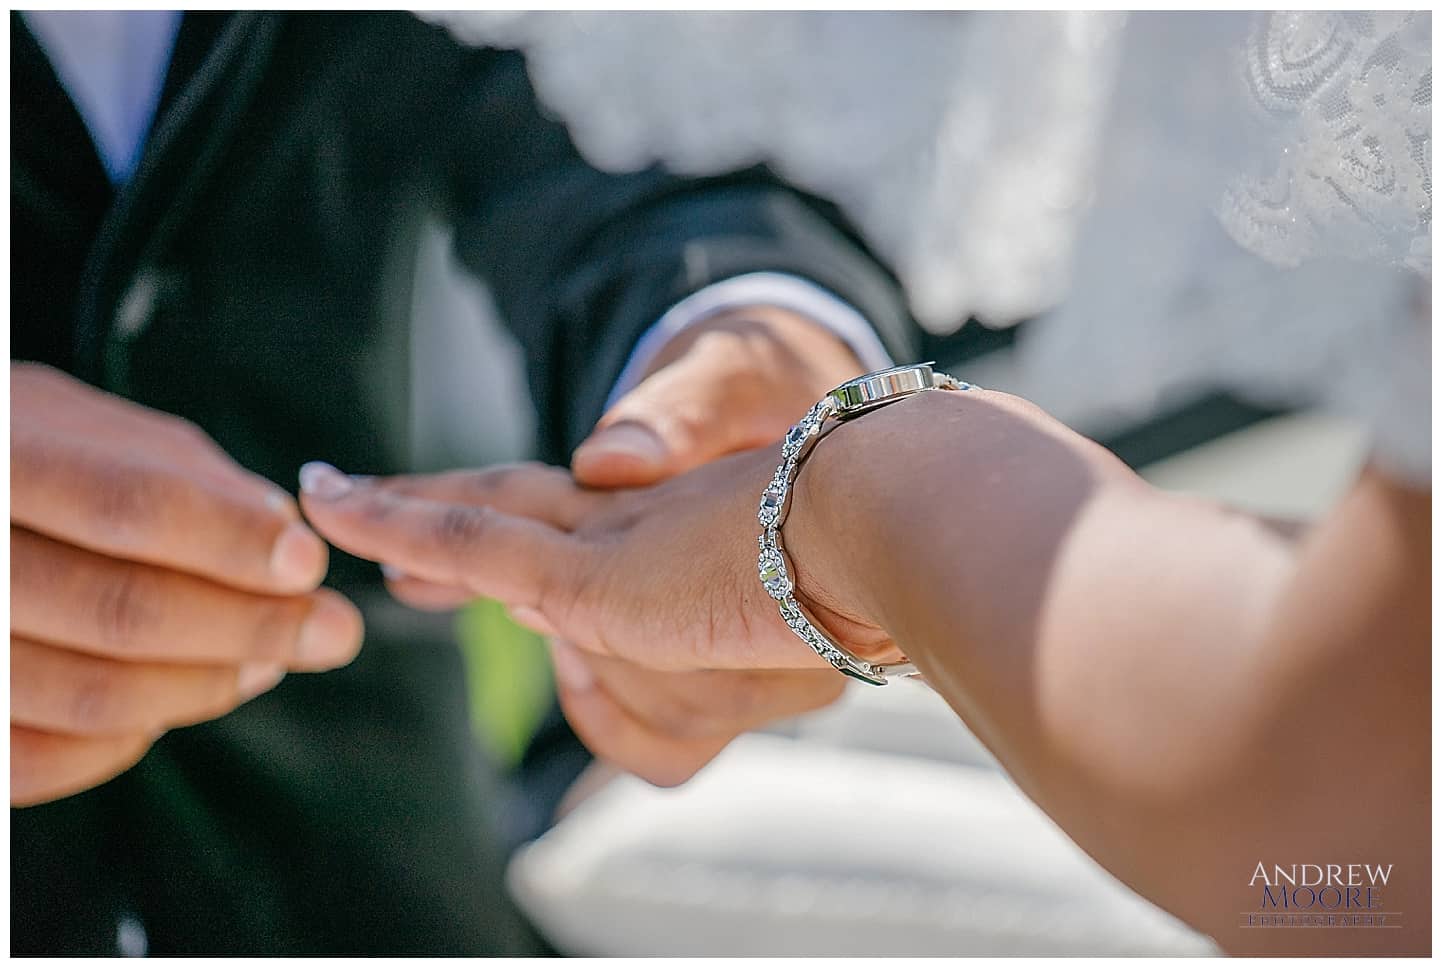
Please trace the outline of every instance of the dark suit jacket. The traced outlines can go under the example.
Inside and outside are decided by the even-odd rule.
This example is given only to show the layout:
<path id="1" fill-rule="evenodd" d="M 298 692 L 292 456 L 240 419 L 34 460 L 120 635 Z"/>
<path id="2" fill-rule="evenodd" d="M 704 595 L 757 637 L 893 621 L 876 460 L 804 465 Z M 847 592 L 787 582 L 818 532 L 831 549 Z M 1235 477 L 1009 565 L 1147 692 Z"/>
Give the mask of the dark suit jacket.
<path id="1" fill-rule="evenodd" d="M 407 449 L 407 324 L 417 228 L 429 212 L 454 224 L 458 256 L 490 284 L 506 323 L 525 347 L 545 458 L 563 459 L 588 430 L 638 334 L 679 298 L 722 277 L 759 269 L 792 271 L 833 290 L 864 311 L 899 358 L 909 356 L 909 331 L 895 285 L 825 205 L 789 190 L 758 170 L 710 180 L 681 180 L 655 171 L 608 177 L 583 164 L 561 128 L 540 113 L 517 54 L 460 47 L 443 32 L 404 15 L 247 14 L 187 16 L 147 150 L 134 180 L 116 195 L 107 183 L 80 121 L 35 43 L 12 13 L 12 356 L 47 361 L 137 402 L 191 418 L 243 464 L 289 487 L 301 462 L 320 458 L 357 473 L 401 471 Z M 336 554 L 329 581 L 367 609 L 370 634 L 360 659 L 340 673 L 290 677 L 274 692 L 213 723 L 168 733 L 137 767 L 99 789 L 49 805 L 12 812 L 12 948 L 17 953 L 105 953 L 142 931 L 152 953 L 519 953 L 537 944 L 505 898 L 498 879 L 503 859 L 490 829 L 497 783 L 470 738 L 460 658 L 446 633 L 426 633 L 385 610 L 375 567 Z"/>

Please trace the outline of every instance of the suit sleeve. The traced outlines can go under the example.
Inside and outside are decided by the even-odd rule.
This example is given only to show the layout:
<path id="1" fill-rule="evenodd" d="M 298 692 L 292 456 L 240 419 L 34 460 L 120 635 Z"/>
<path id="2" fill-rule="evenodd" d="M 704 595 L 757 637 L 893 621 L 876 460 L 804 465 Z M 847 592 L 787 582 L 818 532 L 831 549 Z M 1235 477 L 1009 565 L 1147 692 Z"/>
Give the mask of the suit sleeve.
<path id="1" fill-rule="evenodd" d="M 759 271 L 788 273 L 806 279 L 855 307 L 875 328 L 886 350 L 897 360 L 913 357 L 917 335 L 892 274 L 869 254 L 831 206 L 790 188 L 760 168 L 714 178 L 686 179 L 652 169 L 630 174 L 606 174 L 585 163 L 561 125 L 542 114 L 518 54 L 484 50 L 462 94 L 451 146 L 457 156 L 454 216 L 458 257 L 488 282 L 505 322 L 525 349 L 530 383 L 539 412 L 542 458 L 562 462 L 590 430 L 639 337 L 677 302 L 717 281 Z"/>

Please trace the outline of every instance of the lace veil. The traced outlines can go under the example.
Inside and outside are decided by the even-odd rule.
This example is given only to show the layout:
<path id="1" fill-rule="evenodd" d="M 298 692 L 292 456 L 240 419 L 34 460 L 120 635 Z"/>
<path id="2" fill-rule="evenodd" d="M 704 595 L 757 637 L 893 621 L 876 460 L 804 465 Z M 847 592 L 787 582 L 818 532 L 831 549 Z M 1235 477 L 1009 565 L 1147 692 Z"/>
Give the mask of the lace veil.
<path id="1" fill-rule="evenodd" d="M 471 42 L 524 49 L 538 94 L 567 124 L 580 149 L 599 167 L 628 171 L 658 162 L 677 172 L 706 175 L 764 161 L 793 182 L 837 201 L 898 272 L 920 322 L 939 333 L 972 319 L 996 327 L 1043 314 L 1018 346 L 1022 383 L 1037 402 L 1070 420 L 1137 418 L 1202 389 L 1225 388 L 1262 402 L 1329 407 L 1368 422 L 1376 461 L 1403 479 L 1430 487 L 1430 13 L 1119 14 L 1115 13 L 481 13 L 427 14 Z"/>

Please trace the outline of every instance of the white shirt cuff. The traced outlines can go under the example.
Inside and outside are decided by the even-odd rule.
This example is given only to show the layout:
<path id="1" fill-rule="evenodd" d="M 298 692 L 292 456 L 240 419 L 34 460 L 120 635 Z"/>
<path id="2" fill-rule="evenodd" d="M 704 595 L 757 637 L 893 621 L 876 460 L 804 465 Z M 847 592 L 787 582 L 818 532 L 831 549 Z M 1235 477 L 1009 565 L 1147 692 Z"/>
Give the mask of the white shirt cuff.
<path id="1" fill-rule="evenodd" d="M 689 327 L 721 312 L 745 306 L 764 305 L 785 309 L 804 316 L 830 331 L 844 342 L 869 371 L 894 365 L 892 360 L 871 326 L 859 312 L 842 300 L 814 283 L 797 276 L 776 272 L 755 272 L 734 277 L 709 285 L 678 302 L 640 337 L 606 402 L 607 409 L 639 383 L 651 363 L 667 343 Z"/>

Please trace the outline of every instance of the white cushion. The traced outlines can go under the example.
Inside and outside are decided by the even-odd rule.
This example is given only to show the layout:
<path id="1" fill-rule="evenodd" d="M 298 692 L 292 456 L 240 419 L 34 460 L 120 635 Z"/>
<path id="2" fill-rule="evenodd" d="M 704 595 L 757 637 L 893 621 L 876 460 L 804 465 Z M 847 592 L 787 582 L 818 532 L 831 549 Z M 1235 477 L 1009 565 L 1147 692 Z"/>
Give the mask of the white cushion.
<path id="1" fill-rule="evenodd" d="M 607 956 L 732 955 L 1214 954 L 1211 944 L 1127 889 L 1090 860 L 998 771 L 978 745 L 950 761 L 832 745 L 809 734 L 877 711 L 874 704 L 901 701 L 890 686 L 848 706 L 792 730 L 793 737 L 759 734 L 742 737 L 689 784 L 665 791 L 628 776 L 613 781 L 513 859 L 508 875 L 514 895 L 560 950 L 573 954 Z M 936 724 L 966 735 L 942 704 Z"/>

